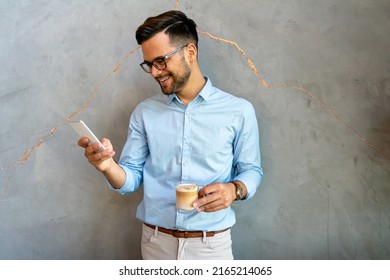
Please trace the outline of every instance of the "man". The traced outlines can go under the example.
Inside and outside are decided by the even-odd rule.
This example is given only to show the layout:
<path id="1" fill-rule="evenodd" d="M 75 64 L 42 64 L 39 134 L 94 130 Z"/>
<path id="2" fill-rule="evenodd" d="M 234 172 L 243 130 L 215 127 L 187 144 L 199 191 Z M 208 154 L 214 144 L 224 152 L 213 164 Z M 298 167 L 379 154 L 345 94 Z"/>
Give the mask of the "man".
<path id="1" fill-rule="evenodd" d="M 88 138 L 79 139 L 79 145 L 85 148 L 85 155 L 91 164 L 105 175 L 111 188 L 122 194 L 133 193 L 143 184 L 144 190 L 144 197 L 137 209 L 136 217 L 143 222 L 141 251 L 143 259 L 233 259 L 230 228 L 236 223 L 235 215 L 231 206 L 234 201 L 252 198 L 260 183 L 263 173 L 260 164 L 258 126 L 253 106 L 247 101 L 224 92 L 212 86 L 211 81 L 202 75 L 198 62 L 198 38 L 195 22 L 179 11 L 169 11 L 158 16 L 149 18 L 136 31 L 137 42 L 141 45 L 144 61 L 141 66 L 145 72 L 150 73 L 160 86 L 162 93 L 141 102 L 133 112 L 130 120 L 128 136 L 118 164 L 112 159 L 115 153 L 109 139 L 101 139 L 106 150 L 99 152 L 99 144 L 88 146 Z M 192 180 L 204 186 L 199 192 L 199 198 L 192 204 L 196 210 L 192 213 L 183 213 L 175 209 L 175 185 L 182 180 Z"/>

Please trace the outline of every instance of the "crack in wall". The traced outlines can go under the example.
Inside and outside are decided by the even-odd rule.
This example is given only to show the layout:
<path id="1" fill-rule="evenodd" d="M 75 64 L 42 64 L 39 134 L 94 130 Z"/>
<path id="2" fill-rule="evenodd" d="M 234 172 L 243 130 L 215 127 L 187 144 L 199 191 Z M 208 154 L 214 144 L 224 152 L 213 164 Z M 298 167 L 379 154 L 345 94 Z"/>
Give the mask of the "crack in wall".
<path id="1" fill-rule="evenodd" d="M 9 175 L 7 176 L 5 184 L 2 189 L 0 193 L 0 200 L 3 199 L 16 172 L 17 168 L 27 163 L 31 155 L 37 150 L 52 136 L 55 134 L 58 129 L 68 124 L 68 122 L 72 120 L 74 116 L 87 109 L 90 103 L 95 97 L 100 89 L 115 73 L 119 71 L 121 67 L 130 56 L 138 50 L 140 49 L 140 45 L 134 49 L 127 53 L 127 54 L 113 69 L 101 82 L 97 84 L 94 89 L 80 108 L 77 109 L 66 118 L 66 121 L 51 128 L 40 132 L 34 135 L 39 135 L 44 134 L 44 136 L 40 139 L 32 146 L 25 150 L 20 158 L 13 162 L 0 167 L 1 171 L 10 169 L 11 171 Z"/>
<path id="2" fill-rule="evenodd" d="M 179 8 L 181 0 L 176 0 L 175 10 L 179 10 Z"/>
<path id="3" fill-rule="evenodd" d="M 113 70 L 106 76 L 106 78 L 101 81 L 95 88 L 84 103 L 83 103 L 82 107 L 78 109 L 67 117 L 67 122 L 68 122 L 73 119 L 73 117 L 87 108 L 92 100 L 93 100 L 101 87 L 105 84 L 107 80 L 111 78 L 115 73 L 119 71 L 124 62 L 134 53 L 141 48 L 139 46 L 129 52 L 128 53 L 117 66 L 115 66 Z"/>
<path id="4" fill-rule="evenodd" d="M 9 175 L 6 177 L 6 181 L 0 193 L 0 200 L 4 197 L 16 172 L 17 168 L 27 163 L 32 154 L 38 150 L 41 146 L 46 141 L 56 133 L 58 129 L 64 126 L 78 114 L 84 110 L 87 109 L 90 103 L 95 97 L 100 89 L 115 73 L 119 71 L 121 67 L 127 60 L 130 56 L 140 49 L 140 45 L 129 52 L 127 54 L 99 84 L 97 84 L 82 106 L 69 115 L 64 122 L 53 127 L 36 134 L 37 135 L 44 134 L 44 136 L 33 145 L 25 150 L 20 158 L 13 162 L 0 167 L 0 171 L 11 170 Z M 346 122 L 338 113 L 319 97 L 309 90 L 299 86 L 286 84 L 271 85 L 262 78 L 258 70 L 252 60 L 247 55 L 237 42 L 218 37 L 206 31 L 197 29 L 199 33 L 208 37 L 213 40 L 232 45 L 237 49 L 245 59 L 249 67 L 263 87 L 268 89 L 287 88 L 293 89 L 300 93 L 304 94 L 318 103 L 335 119 L 356 136 L 362 142 L 382 157 L 386 159 L 390 159 L 390 156 L 386 155 L 382 150 L 366 138 Z M 181 0 L 176 0 L 175 10 L 179 10 Z"/>
<path id="5" fill-rule="evenodd" d="M 264 80 L 259 73 L 258 69 L 255 66 L 251 59 L 247 56 L 245 52 L 236 42 L 218 37 L 213 35 L 208 32 L 204 31 L 199 31 L 199 33 L 205 35 L 214 40 L 233 45 L 242 55 L 246 60 L 248 65 L 252 71 L 255 75 L 262 86 L 268 89 L 287 88 L 293 89 L 301 93 L 306 95 L 318 103 L 326 110 L 339 122 L 347 129 L 353 133 L 356 137 L 366 145 L 371 148 L 382 157 L 386 159 L 390 159 L 390 156 L 386 155 L 383 150 L 378 147 L 370 141 L 368 140 L 361 134 L 351 126 L 332 108 L 324 101 L 319 97 L 309 90 L 305 88 L 295 85 L 285 84 L 271 85 Z"/>

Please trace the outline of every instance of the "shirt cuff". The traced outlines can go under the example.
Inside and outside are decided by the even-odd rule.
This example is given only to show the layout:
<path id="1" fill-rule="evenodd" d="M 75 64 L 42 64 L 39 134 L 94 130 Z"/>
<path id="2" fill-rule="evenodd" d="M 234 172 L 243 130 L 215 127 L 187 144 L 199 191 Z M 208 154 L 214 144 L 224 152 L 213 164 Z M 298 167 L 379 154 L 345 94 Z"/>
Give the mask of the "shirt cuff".
<path id="1" fill-rule="evenodd" d="M 252 176 L 246 175 L 242 173 L 235 177 L 234 180 L 236 180 L 240 181 L 246 185 L 247 191 L 246 198 L 245 196 L 244 200 L 247 200 L 253 197 L 257 190 L 261 182 L 261 176 L 258 175 L 254 177 Z"/>
<path id="2" fill-rule="evenodd" d="M 132 193 L 136 191 L 133 177 L 132 173 L 124 166 L 120 164 L 119 164 L 123 169 L 125 171 L 126 177 L 125 183 L 119 189 L 115 188 L 114 187 L 114 186 L 107 181 L 108 183 L 108 187 L 118 193 L 122 195 L 128 194 Z"/>

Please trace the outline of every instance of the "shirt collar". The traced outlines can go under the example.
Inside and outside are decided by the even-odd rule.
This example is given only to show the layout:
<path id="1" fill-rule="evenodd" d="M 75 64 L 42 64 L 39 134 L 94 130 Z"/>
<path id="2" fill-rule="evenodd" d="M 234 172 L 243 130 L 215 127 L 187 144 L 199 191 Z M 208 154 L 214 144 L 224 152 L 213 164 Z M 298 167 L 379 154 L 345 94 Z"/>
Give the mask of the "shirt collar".
<path id="1" fill-rule="evenodd" d="M 206 81 L 206 83 L 198 95 L 199 96 L 203 98 L 206 102 L 210 99 L 210 96 L 212 92 L 212 84 L 209 78 L 208 77 L 204 77 Z M 178 100 L 179 102 L 179 99 L 175 93 L 173 93 L 167 96 L 167 104 L 171 103 L 174 99 Z M 198 98 L 197 96 L 195 99 Z"/>

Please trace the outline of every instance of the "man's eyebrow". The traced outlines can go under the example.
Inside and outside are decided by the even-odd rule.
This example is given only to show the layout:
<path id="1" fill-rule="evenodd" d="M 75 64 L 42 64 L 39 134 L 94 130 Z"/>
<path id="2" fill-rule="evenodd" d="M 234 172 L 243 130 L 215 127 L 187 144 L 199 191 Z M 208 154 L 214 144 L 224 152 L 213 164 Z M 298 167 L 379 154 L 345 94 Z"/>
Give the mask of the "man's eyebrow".
<path id="1" fill-rule="evenodd" d="M 151 63 L 156 60 L 164 59 L 164 56 L 159 56 L 155 58 L 151 61 L 152 62 L 145 60 L 144 61 L 144 62 L 149 63 Z"/>

